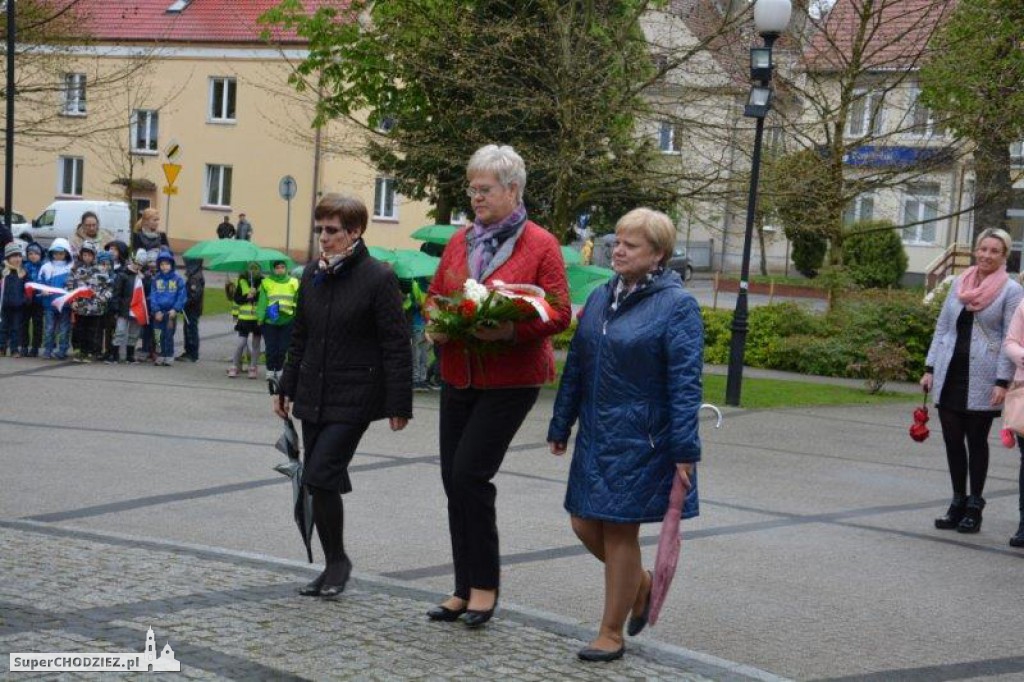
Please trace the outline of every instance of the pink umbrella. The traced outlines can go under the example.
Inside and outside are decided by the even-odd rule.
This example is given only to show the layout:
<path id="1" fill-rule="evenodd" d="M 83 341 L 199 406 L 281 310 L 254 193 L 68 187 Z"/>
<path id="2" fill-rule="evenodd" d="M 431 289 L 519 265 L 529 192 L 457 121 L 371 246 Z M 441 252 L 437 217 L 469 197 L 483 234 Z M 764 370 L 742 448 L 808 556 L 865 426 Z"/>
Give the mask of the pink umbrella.
<path id="1" fill-rule="evenodd" d="M 673 579 L 675 575 L 681 546 L 680 517 L 688 488 L 684 484 L 682 479 L 676 472 L 670 494 L 669 503 L 661 528 L 650 596 L 650 609 L 648 621 L 651 626 L 655 625 Z M 712 409 L 717 415 L 716 429 L 721 427 L 722 415 L 718 408 L 709 404 L 702 404 L 700 409 Z"/>

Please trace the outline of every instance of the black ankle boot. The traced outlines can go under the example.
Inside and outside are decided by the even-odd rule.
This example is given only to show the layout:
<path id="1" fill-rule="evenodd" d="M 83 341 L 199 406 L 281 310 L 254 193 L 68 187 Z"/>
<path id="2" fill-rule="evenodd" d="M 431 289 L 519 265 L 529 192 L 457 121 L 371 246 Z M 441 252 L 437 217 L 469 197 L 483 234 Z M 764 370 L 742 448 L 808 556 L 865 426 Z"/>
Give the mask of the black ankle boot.
<path id="1" fill-rule="evenodd" d="M 967 500 L 966 495 L 954 494 L 951 504 L 945 516 L 935 519 L 935 528 L 940 529 L 950 530 L 957 528 L 965 513 Z"/>
<path id="2" fill-rule="evenodd" d="M 982 510 L 985 505 L 985 501 L 982 497 L 972 495 L 968 499 L 966 509 L 962 519 L 956 528 L 957 532 L 962 533 L 975 533 L 979 532 L 982 524 Z"/>
<path id="3" fill-rule="evenodd" d="M 1009 545 L 1013 547 L 1024 547 L 1024 519 L 1022 519 L 1016 533 L 1009 541 Z"/>

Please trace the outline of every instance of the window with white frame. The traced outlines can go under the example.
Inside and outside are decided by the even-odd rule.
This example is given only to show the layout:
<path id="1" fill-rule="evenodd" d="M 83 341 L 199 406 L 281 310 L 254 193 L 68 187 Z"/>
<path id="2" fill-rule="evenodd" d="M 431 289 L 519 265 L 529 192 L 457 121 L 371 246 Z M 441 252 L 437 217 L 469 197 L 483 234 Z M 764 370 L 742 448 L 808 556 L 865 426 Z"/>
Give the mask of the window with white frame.
<path id="1" fill-rule="evenodd" d="M 957 237 L 957 241 L 969 243 L 972 241 L 974 232 L 974 208 L 976 192 L 976 181 L 972 179 L 964 181 L 961 200 L 962 206 L 962 210 L 967 210 L 959 216 L 959 225 Z"/>
<path id="2" fill-rule="evenodd" d="M 1011 168 L 1018 169 L 1024 168 L 1024 141 L 1018 141 L 1011 144 L 1010 149 L 1010 154 Z"/>
<path id="3" fill-rule="evenodd" d="M 374 206 L 374 218 L 380 218 L 393 219 L 397 218 L 397 209 L 395 197 L 394 179 L 388 178 L 377 178 L 375 183 Z"/>
<path id="4" fill-rule="evenodd" d="M 63 94 L 63 100 L 62 113 L 66 115 L 75 116 L 84 116 L 86 113 L 86 74 L 82 73 L 64 73 Z"/>
<path id="5" fill-rule="evenodd" d="M 935 182 L 908 186 L 903 199 L 903 225 L 913 225 L 903 230 L 903 241 L 909 243 L 921 243 L 934 244 L 937 239 L 939 194 L 940 188 Z"/>
<path id="6" fill-rule="evenodd" d="M 204 199 L 204 204 L 210 206 L 227 207 L 231 205 L 232 166 L 223 165 L 206 164 L 206 189 Z"/>
<path id="7" fill-rule="evenodd" d="M 680 142 L 681 142 L 678 127 L 673 123 L 669 121 L 663 121 L 660 123 L 659 138 L 659 149 L 664 153 L 679 153 L 681 149 Z"/>
<path id="8" fill-rule="evenodd" d="M 220 122 L 234 122 L 236 118 L 236 94 L 237 86 L 236 79 L 225 77 L 212 77 L 209 82 L 209 116 L 211 121 Z"/>
<path id="9" fill-rule="evenodd" d="M 920 137 L 941 137 L 945 135 L 945 127 L 942 121 L 936 119 L 934 112 L 919 101 L 921 91 L 915 87 L 910 90 L 911 106 L 910 110 L 911 118 L 910 134 Z"/>
<path id="10" fill-rule="evenodd" d="M 865 193 L 857 196 L 848 204 L 844 212 L 843 221 L 846 226 L 857 222 L 863 222 L 873 220 L 874 204 L 874 196 L 870 193 Z"/>
<path id="11" fill-rule="evenodd" d="M 156 153 L 158 149 L 158 138 L 159 112 L 154 110 L 134 110 L 131 121 L 131 139 L 132 151 L 138 153 Z"/>
<path id="12" fill-rule="evenodd" d="M 877 135 L 882 134 L 884 93 L 877 90 L 859 89 L 854 91 L 853 98 L 849 109 L 845 135 L 849 137 L 863 137 L 870 134 Z"/>
<path id="13" fill-rule="evenodd" d="M 61 156 L 58 160 L 58 194 L 65 196 L 82 196 L 83 192 L 83 181 L 84 159 L 81 157 L 73 157 Z"/>

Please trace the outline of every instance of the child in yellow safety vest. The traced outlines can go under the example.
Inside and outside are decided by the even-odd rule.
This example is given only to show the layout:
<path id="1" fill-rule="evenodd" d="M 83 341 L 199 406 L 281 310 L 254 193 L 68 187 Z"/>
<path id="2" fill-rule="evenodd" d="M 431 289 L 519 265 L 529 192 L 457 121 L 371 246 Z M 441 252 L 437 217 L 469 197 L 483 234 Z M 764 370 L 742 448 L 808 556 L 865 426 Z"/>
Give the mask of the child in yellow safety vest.
<path id="1" fill-rule="evenodd" d="M 282 260 L 273 262 L 273 273 L 263 279 L 260 287 L 257 308 L 257 317 L 266 347 L 266 365 L 267 379 L 276 385 L 282 370 L 291 335 L 299 287 L 299 281 L 288 273 L 286 262 Z"/>
<path id="2" fill-rule="evenodd" d="M 252 337 L 248 375 L 250 379 L 258 378 L 258 362 L 260 354 L 261 332 L 256 313 L 257 304 L 262 278 L 259 263 L 253 262 L 249 264 L 247 273 L 241 276 L 236 284 L 234 300 L 238 305 L 238 313 L 235 328 L 239 336 L 231 366 L 227 371 L 228 376 L 232 378 L 237 377 L 242 370 L 242 357 L 248 345 L 248 338 Z"/>

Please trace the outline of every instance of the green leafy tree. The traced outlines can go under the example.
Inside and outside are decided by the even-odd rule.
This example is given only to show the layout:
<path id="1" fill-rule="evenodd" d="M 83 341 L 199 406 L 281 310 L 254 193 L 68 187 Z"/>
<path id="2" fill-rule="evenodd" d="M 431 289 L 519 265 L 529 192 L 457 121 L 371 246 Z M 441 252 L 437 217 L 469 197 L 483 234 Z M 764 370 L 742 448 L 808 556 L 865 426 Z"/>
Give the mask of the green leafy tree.
<path id="1" fill-rule="evenodd" d="M 642 91 L 656 74 L 638 21 L 651 2 L 644 0 L 466 0 L 391 0 L 387 2 L 328 2 L 310 14 L 298 0 L 286 0 L 263 17 L 265 22 L 292 28 L 309 41 L 310 56 L 297 65 L 291 81 L 296 88 L 322 92 L 316 124 L 340 117 L 364 126 L 368 143 L 362 148 L 379 171 L 392 175 L 401 194 L 433 203 L 437 220 L 446 221 L 452 211 L 469 206 L 463 194 L 465 163 L 474 150 L 485 143 L 511 143 L 525 159 L 529 173 L 526 198 L 530 212 L 563 238 L 578 212 L 596 207 L 610 214 L 640 204 L 669 209 L 679 190 L 672 177 L 659 169 L 660 156 L 650 137 L 637 135 L 638 123 L 648 110 Z"/>
<path id="2" fill-rule="evenodd" d="M 951 127 L 958 134 L 973 141 L 975 148 L 973 152 L 976 178 L 975 230 L 1005 225 L 1007 210 L 1010 206 L 1012 185 L 1009 146 L 1024 137 L 1024 54 L 1021 42 L 1024 31 L 1024 4 L 1017 0 L 960 0 L 950 19 L 931 42 L 931 57 L 922 67 L 920 79 L 924 101 L 937 110 L 948 114 Z"/>

